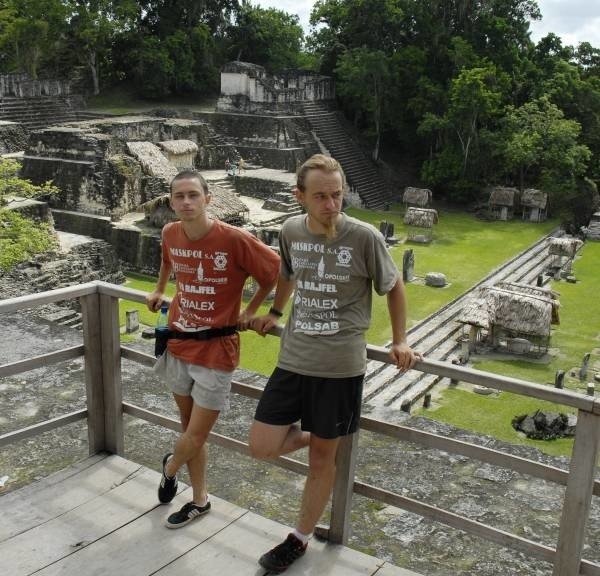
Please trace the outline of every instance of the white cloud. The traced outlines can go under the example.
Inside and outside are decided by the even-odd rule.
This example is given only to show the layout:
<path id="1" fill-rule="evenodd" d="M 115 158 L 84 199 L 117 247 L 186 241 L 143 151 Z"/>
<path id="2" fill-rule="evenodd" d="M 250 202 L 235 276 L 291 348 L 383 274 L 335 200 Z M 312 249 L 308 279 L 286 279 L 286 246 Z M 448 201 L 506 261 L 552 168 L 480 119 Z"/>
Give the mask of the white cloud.
<path id="1" fill-rule="evenodd" d="M 542 20 L 531 23 L 532 39 L 537 41 L 548 33 L 552 32 L 561 37 L 563 44 L 576 46 L 581 42 L 588 41 L 595 47 L 600 48 L 600 3 L 596 0 L 537 0 L 542 14 Z"/>

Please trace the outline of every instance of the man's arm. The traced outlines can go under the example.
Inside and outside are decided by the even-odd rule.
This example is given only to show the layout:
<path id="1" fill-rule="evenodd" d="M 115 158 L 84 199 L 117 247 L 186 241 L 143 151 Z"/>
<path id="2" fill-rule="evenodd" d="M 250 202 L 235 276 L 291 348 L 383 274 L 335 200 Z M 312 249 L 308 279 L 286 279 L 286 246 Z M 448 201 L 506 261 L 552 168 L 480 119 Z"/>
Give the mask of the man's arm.
<path id="1" fill-rule="evenodd" d="M 407 309 L 406 296 L 402 280 L 399 277 L 394 286 L 387 294 L 388 311 L 392 328 L 392 343 L 390 351 L 390 356 L 392 360 L 400 370 L 405 371 L 413 367 L 417 360 L 421 360 L 421 355 L 411 349 L 406 340 L 406 329 Z"/>
<path id="2" fill-rule="evenodd" d="M 276 291 L 272 307 L 275 310 L 282 313 L 295 287 L 295 281 L 292 279 L 286 279 L 280 274 L 278 279 Z M 272 328 L 277 325 L 280 316 L 272 313 L 267 314 L 253 319 L 251 326 L 257 333 L 263 336 Z"/>
<path id="3" fill-rule="evenodd" d="M 154 291 L 146 296 L 146 304 L 150 311 L 156 312 L 160 307 L 163 301 L 164 294 L 171 272 L 172 268 L 171 264 L 161 260 L 161 263 L 158 280 Z"/>
<path id="4" fill-rule="evenodd" d="M 245 330 L 249 328 L 252 321 L 253 317 L 261 304 L 274 288 L 276 284 L 277 280 L 276 280 L 268 284 L 258 284 L 258 288 L 250 301 L 245 308 L 240 314 L 238 322 L 238 328 L 241 330 Z"/>

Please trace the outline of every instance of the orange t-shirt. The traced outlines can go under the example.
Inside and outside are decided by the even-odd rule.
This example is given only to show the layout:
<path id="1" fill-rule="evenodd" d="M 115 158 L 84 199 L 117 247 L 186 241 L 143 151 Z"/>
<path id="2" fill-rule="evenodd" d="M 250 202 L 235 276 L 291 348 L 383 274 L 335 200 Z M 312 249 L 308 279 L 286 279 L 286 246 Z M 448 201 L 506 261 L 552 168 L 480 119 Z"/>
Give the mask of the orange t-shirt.
<path id="1" fill-rule="evenodd" d="M 211 229 L 204 237 L 196 241 L 189 240 L 180 222 L 168 223 L 162 230 L 162 259 L 165 264 L 170 264 L 176 280 L 176 294 L 169 309 L 169 328 L 179 331 L 195 331 L 209 327 L 215 328 L 237 324 L 245 280 L 251 275 L 260 285 L 268 285 L 275 282 L 279 272 L 279 257 L 277 253 L 246 231 L 214 219 Z M 239 363 L 239 334 L 205 340 L 187 340 L 169 339 L 168 350 L 174 356 L 186 362 L 226 371 L 232 371 Z"/>

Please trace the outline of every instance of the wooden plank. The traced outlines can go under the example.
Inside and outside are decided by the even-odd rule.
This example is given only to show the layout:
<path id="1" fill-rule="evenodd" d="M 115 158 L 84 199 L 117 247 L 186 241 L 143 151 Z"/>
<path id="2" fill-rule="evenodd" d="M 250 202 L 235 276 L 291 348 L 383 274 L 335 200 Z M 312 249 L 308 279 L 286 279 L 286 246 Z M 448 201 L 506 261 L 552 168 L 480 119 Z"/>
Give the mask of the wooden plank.
<path id="1" fill-rule="evenodd" d="M 273 521 L 249 512 L 235 522 L 168 566 L 157 572 L 155 576 L 188 576 L 204 574 L 217 575 L 264 575 L 266 570 L 259 568 L 258 557 L 285 539 L 291 529 Z M 381 561 L 354 550 L 338 545 L 328 544 L 311 539 L 306 554 L 295 562 L 284 574 L 291 576 L 370 576 L 376 573 Z"/>
<path id="2" fill-rule="evenodd" d="M 3 511 L 0 526 L 0 542 L 37 526 L 65 513 L 72 508 L 79 506 L 107 491 L 116 483 L 121 483 L 130 475 L 139 470 L 140 465 L 116 456 L 108 456 L 104 454 L 99 454 L 81 461 L 44 479 L 2 496 L 0 500 Z"/>
<path id="3" fill-rule="evenodd" d="M 180 423 L 175 419 L 155 413 L 127 402 L 123 402 L 123 412 L 152 423 L 160 425 L 177 432 L 180 432 Z M 229 449 L 245 455 L 250 456 L 249 448 L 247 443 L 214 432 L 210 432 L 208 439 L 209 442 Z M 270 463 L 276 466 L 306 475 L 308 471 L 308 465 L 288 457 L 280 457 L 275 460 L 271 460 Z"/>
<path id="4" fill-rule="evenodd" d="M 8 313 L 20 310 L 26 308 L 33 308 L 45 304 L 71 299 L 96 293 L 98 289 L 96 281 L 49 291 L 8 299 L 0 302 L 0 313 Z"/>
<path id="5" fill-rule="evenodd" d="M 102 361 L 101 326 L 99 310 L 99 295 L 96 293 L 81 297 L 81 304 L 85 353 L 85 376 L 88 417 L 88 438 L 90 455 L 104 450 L 105 444 L 104 409 L 104 397 L 102 377 Z"/>
<path id="6" fill-rule="evenodd" d="M 569 472 L 558 468 L 466 442 L 418 430 L 408 427 L 389 423 L 365 417 L 361 417 L 360 425 L 362 429 L 371 431 L 378 434 L 382 434 L 405 441 L 413 442 L 427 447 L 441 450 L 455 454 L 459 454 L 498 466 L 508 468 L 520 473 L 526 474 L 563 485 L 567 484 Z M 595 480 L 593 491 L 594 495 L 600 496 L 600 481 Z"/>
<path id="7" fill-rule="evenodd" d="M 84 354 L 84 345 L 77 345 L 53 352 L 0 366 L 0 378 L 10 376 L 31 370 L 50 365 L 63 361 L 79 357 Z"/>
<path id="8" fill-rule="evenodd" d="M 120 335 L 118 299 L 101 293 L 100 300 L 101 338 L 102 360 L 102 378 L 104 397 L 104 413 L 105 443 L 104 450 L 120 455 L 124 455 L 124 442 L 122 408 L 122 395 L 120 345 Z"/>
<path id="9" fill-rule="evenodd" d="M 120 353 L 121 357 L 138 363 L 148 367 L 153 367 L 156 361 L 155 357 L 149 354 L 144 353 L 129 347 L 125 346 L 121 346 Z"/>
<path id="10" fill-rule="evenodd" d="M 376 573 L 376 576 L 416 576 L 416 573 L 406 569 L 398 567 L 392 564 L 385 562 L 381 567 Z"/>
<path id="11" fill-rule="evenodd" d="M 346 544 L 349 537 L 353 489 L 358 448 L 359 432 L 345 436 L 340 440 L 336 456 L 336 473 L 333 490 L 330 522 L 330 526 L 327 537 L 331 543 L 340 544 Z"/>
<path id="12" fill-rule="evenodd" d="M 109 490 L 66 512 L 44 523 L 0 543 L 0 556 L 6 572 L 12 576 L 26 576 L 58 561 L 72 556 L 79 557 L 81 549 L 110 533 L 130 523 L 144 514 L 150 509 L 159 505 L 156 492 L 160 477 L 158 472 L 141 467 L 137 472 L 131 474 L 120 483 L 114 483 Z M 84 565 L 80 570 L 68 574 L 87 574 L 87 570 Z"/>
<path id="13" fill-rule="evenodd" d="M 151 574 L 187 553 L 246 513 L 245 509 L 211 496 L 212 509 L 208 514 L 182 529 L 172 530 L 163 526 L 166 516 L 180 508 L 183 504 L 191 499 L 191 488 L 176 497 L 169 506 L 158 506 L 98 540 L 36 573 L 36 576 L 66 575 L 105 576 L 110 573 L 125 576 L 133 576 Z M 150 498 L 156 500 L 156 483 L 152 482 L 150 486 L 142 488 L 144 492 L 149 492 Z M 116 504 L 123 506 L 128 504 L 119 497 Z"/>
<path id="14" fill-rule="evenodd" d="M 575 438 L 571 460 L 569 481 L 566 489 L 559 534 L 556 557 L 554 565 L 553 576 L 570 576 L 579 572 L 585 536 L 585 529 L 589 515 L 596 468 L 596 460 L 600 443 L 600 416 L 579 411 Z"/>
<path id="15" fill-rule="evenodd" d="M 414 369 L 430 374 L 434 374 L 449 378 L 536 398 L 590 412 L 594 411 L 594 401 L 593 397 L 588 396 L 567 390 L 536 384 L 523 380 L 489 373 L 471 368 L 461 367 L 447 362 L 427 359 L 423 359 L 415 364 Z M 386 348 L 367 345 L 367 358 L 389 363 L 389 352 Z"/>
<path id="16" fill-rule="evenodd" d="M 357 481 L 354 485 L 354 491 L 358 494 L 387 503 L 402 509 L 444 524 L 496 543 L 506 547 L 521 551 L 548 562 L 554 562 L 555 550 L 551 548 L 490 526 L 424 503 L 414 499 L 403 496 Z"/>
<path id="17" fill-rule="evenodd" d="M 71 413 L 14 431 L 0 435 L 0 448 L 20 440 L 41 434 L 41 433 L 58 428 L 77 421 L 87 418 L 87 409 L 82 409 Z"/>

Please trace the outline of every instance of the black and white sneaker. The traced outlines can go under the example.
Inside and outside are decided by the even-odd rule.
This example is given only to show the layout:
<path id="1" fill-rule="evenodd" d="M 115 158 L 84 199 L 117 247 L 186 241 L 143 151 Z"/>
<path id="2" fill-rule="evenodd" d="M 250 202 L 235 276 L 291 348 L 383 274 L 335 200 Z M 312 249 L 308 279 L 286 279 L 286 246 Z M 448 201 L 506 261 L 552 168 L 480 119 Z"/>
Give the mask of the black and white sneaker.
<path id="1" fill-rule="evenodd" d="M 203 506 L 199 506 L 193 502 L 190 502 L 184 505 L 179 511 L 172 514 L 166 519 L 166 527 L 174 529 L 182 527 L 199 517 L 207 513 L 211 507 L 210 501 L 209 501 Z"/>
<path id="2" fill-rule="evenodd" d="M 259 564 L 270 572 L 279 574 L 284 571 L 299 558 L 305 553 L 307 546 L 293 534 L 291 532 L 284 541 L 263 555 L 259 560 Z"/>
<path id="3" fill-rule="evenodd" d="M 176 475 L 172 477 L 168 477 L 165 472 L 165 467 L 169 459 L 173 454 L 168 452 L 163 459 L 162 477 L 158 489 L 158 498 L 161 503 L 165 504 L 171 502 L 177 492 L 177 487 L 178 483 Z"/>

